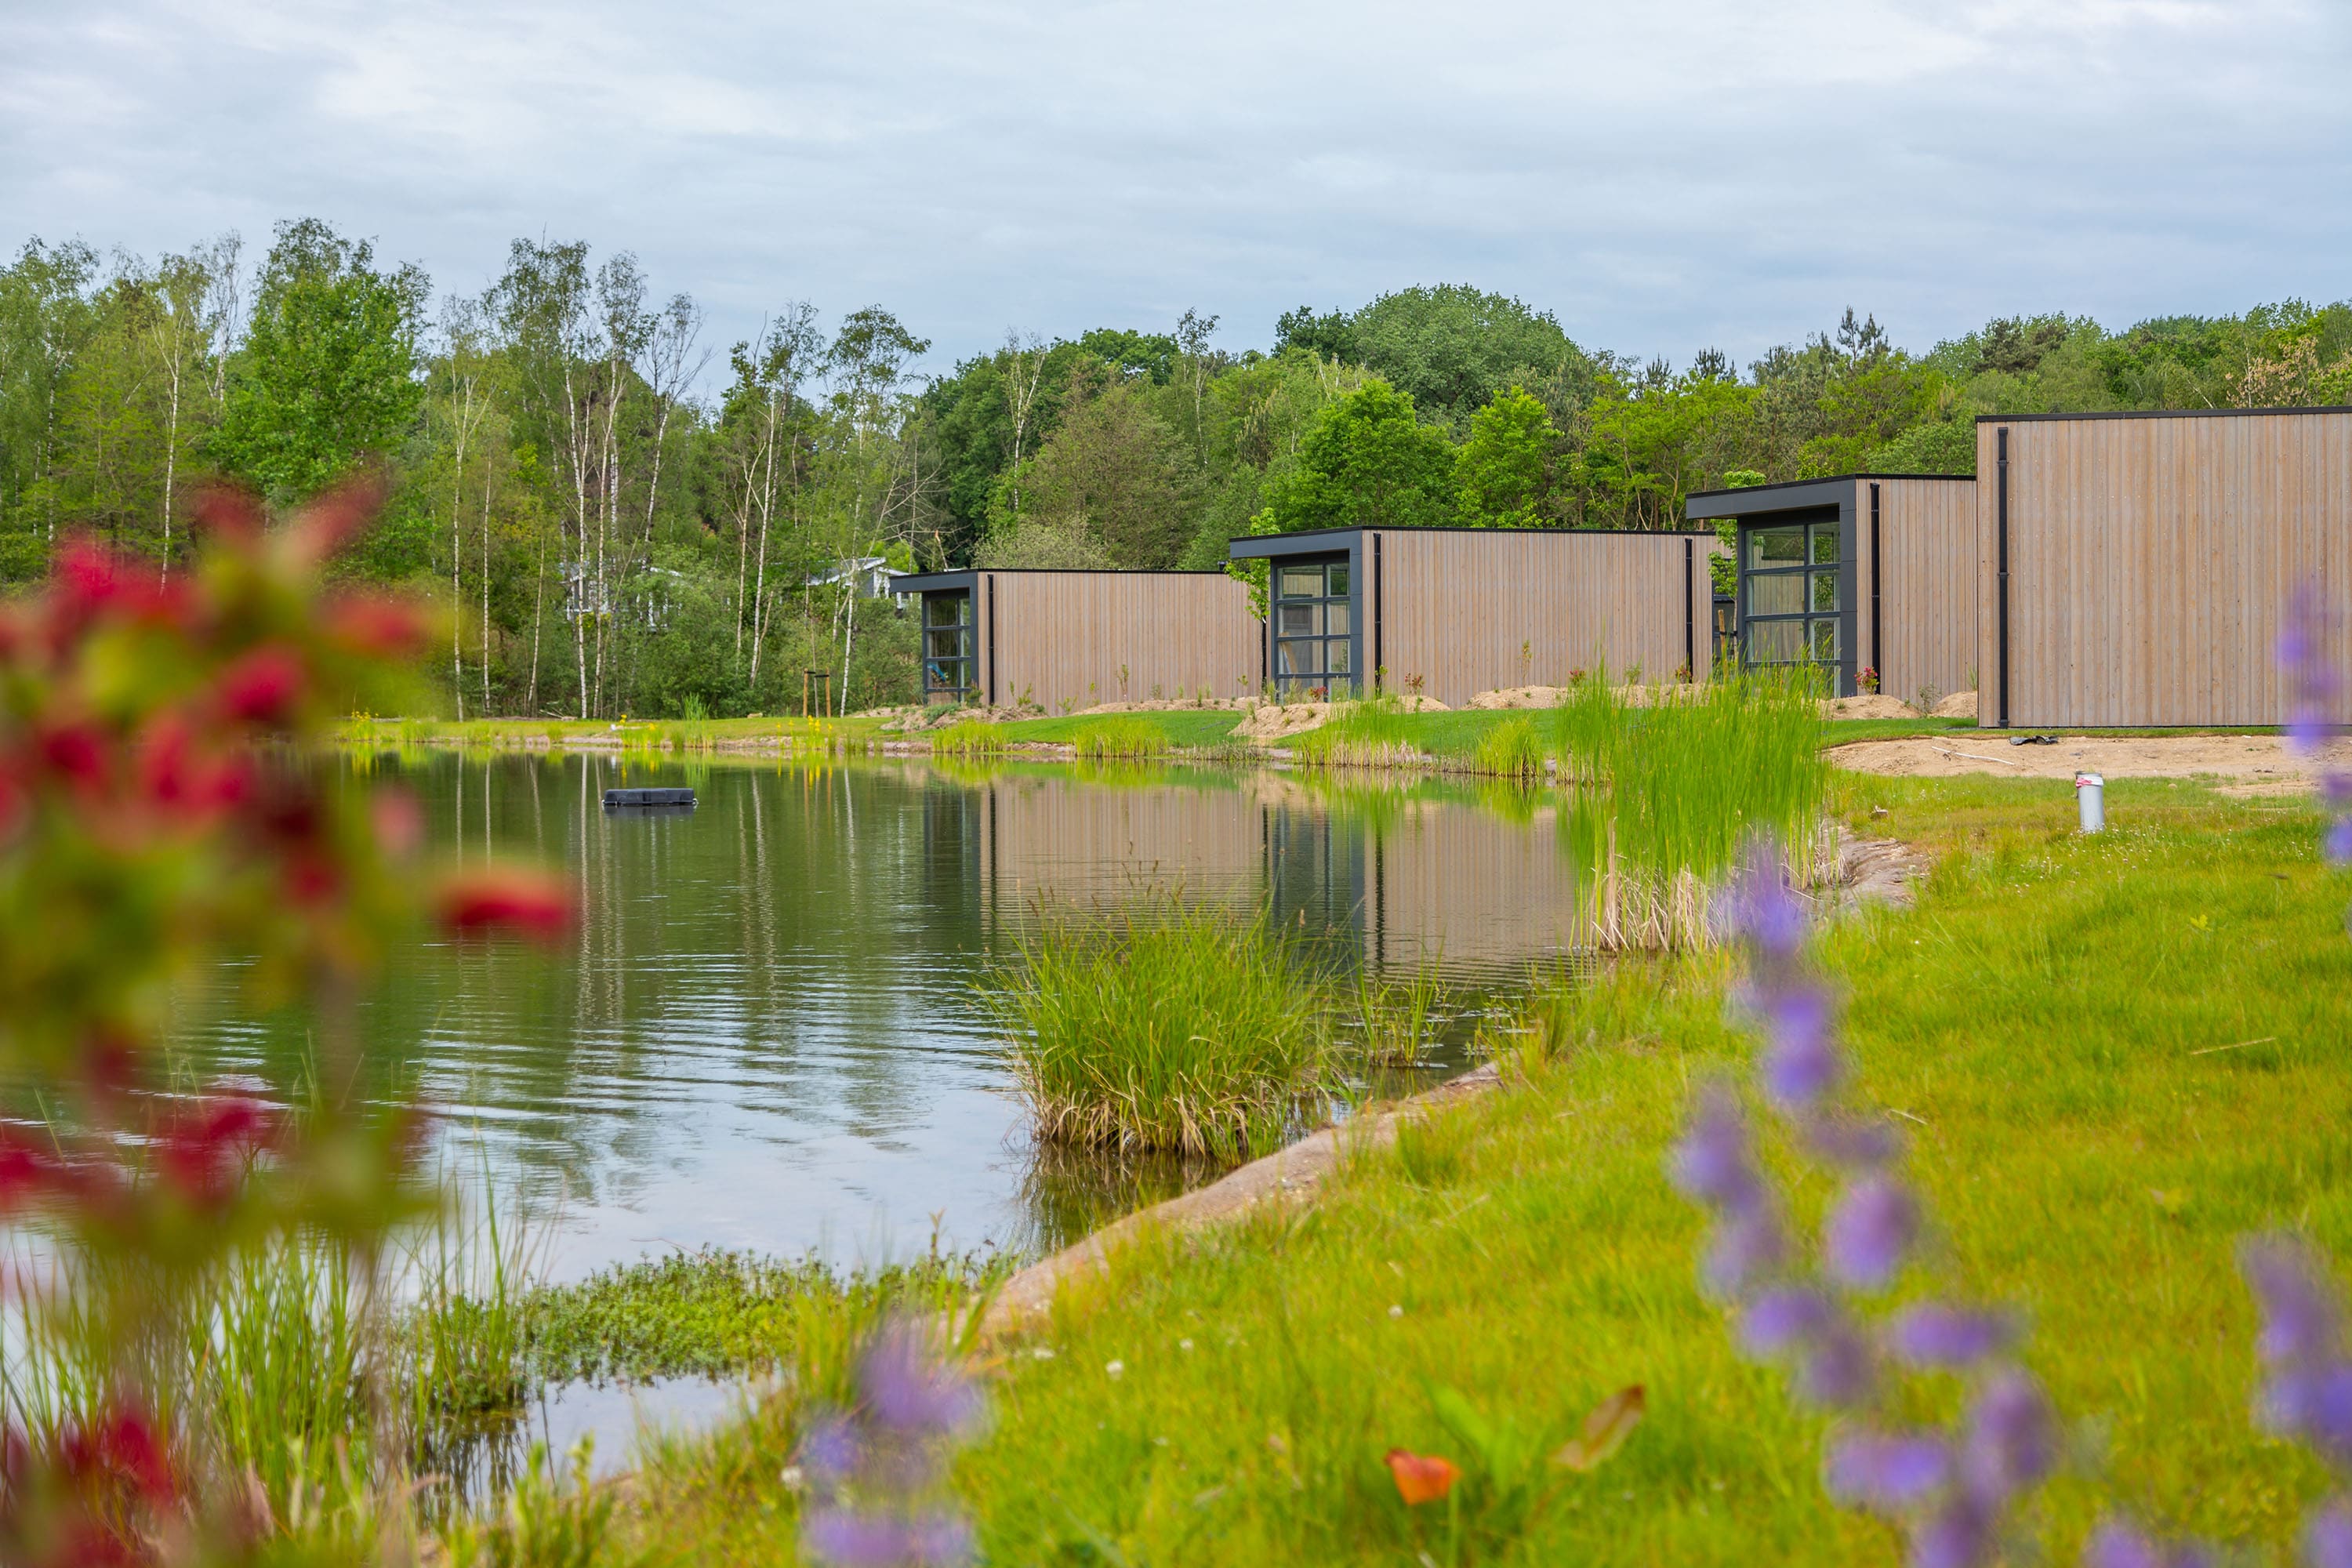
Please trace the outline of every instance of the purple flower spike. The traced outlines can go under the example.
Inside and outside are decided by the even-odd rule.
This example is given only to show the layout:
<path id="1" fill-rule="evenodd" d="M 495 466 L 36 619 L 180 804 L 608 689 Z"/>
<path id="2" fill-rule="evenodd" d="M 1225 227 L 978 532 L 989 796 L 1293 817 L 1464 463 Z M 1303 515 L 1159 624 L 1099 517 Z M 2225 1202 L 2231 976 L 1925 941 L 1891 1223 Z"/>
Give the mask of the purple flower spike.
<path id="1" fill-rule="evenodd" d="M 2241 1266 L 2263 1309 L 2263 1325 L 2257 1345 L 2264 1363 L 2275 1367 L 2335 1360 L 2341 1347 L 2340 1320 L 2334 1291 L 2308 1247 L 2292 1237 L 2273 1236 L 2249 1240 L 2241 1249 Z"/>
<path id="2" fill-rule="evenodd" d="M 2034 1380 L 2021 1372 L 2007 1369 L 1987 1379 L 1972 1405 L 1961 1465 L 1971 1492 L 1989 1505 L 1997 1505 L 2044 1480 L 2054 1466 L 2057 1453 L 2056 1420 L 2045 1396 Z"/>
<path id="3" fill-rule="evenodd" d="M 1764 1193 L 1754 1163 L 1747 1125 L 1736 1098 L 1719 1084 L 1704 1091 L 1688 1133 L 1675 1147 L 1672 1167 L 1675 1185 L 1693 1197 L 1718 1207 L 1740 1211 L 1757 1206 Z"/>
<path id="4" fill-rule="evenodd" d="M 1832 1447 L 1827 1464 L 1827 1483 L 1831 1493 L 1841 1500 L 1893 1512 L 1921 1501 L 1945 1486 L 1951 1471 L 1951 1456 L 1942 1440 L 1922 1434 L 1885 1434 L 1864 1432 L 1846 1436 Z"/>
<path id="5" fill-rule="evenodd" d="M 803 1526 L 802 1543 L 817 1561 L 842 1568 L 950 1568 L 971 1561 L 971 1541 L 969 1528 L 961 1521 L 943 1514 L 903 1518 L 827 1508 L 811 1514 Z"/>
<path id="6" fill-rule="evenodd" d="M 1740 1323 L 1741 1339 L 1751 1356 L 1773 1359 L 1824 1332 L 1836 1318 L 1835 1310 L 1824 1296 L 1810 1289 L 1791 1287 L 1770 1290 L 1759 1297 L 1748 1309 Z"/>
<path id="7" fill-rule="evenodd" d="M 1966 1494 L 1950 1497 L 1917 1526 L 1911 1540 L 1911 1568 L 1977 1568 L 1992 1560 L 1995 1540 L 1995 1521 L 1982 1505 Z"/>
<path id="8" fill-rule="evenodd" d="M 1807 908 L 1789 886 L 1783 868 L 1770 840 L 1760 836 L 1751 839 L 1735 883 L 1731 907 L 1734 929 L 1738 936 L 1769 959 L 1785 962 L 1794 957 L 1803 945 L 1809 922 Z"/>
<path id="9" fill-rule="evenodd" d="M 851 1424 L 836 1415 L 818 1419 L 803 1437 L 799 1460 L 806 1471 L 820 1481 L 830 1482 L 846 1477 L 857 1468 L 863 1457 L 863 1448 Z"/>
<path id="10" fill-rule="evenodd" d="M 1800 1375 L 1800 1391 L 1810 1402 L 1827 1408 L 1850 1409 L 1867 1402 L 1874 1387 L 1874 1370 L 1868 1346 L 1848 1322 L 1839 1318 L 1810 1344 Z"/>
<path id="11" fill-rule="evenodd" d="M 978 1417 L 982 1405 L 980 1393 L 954 1365 L 933 1358 L 919 1329 L 901 1322 L 885 1331 L 875 1342 L 862 1366 L 862 1386 L 875 1422 L 884 1429 L 910 1435 L 952 1436 L 963 1433 Z"/>
<path id="12" fill-rule="evenodd" d="M 2122 1522 L 2111 1520 L 2101 1526 L 2086 1547 L 2083 1560 L 2085 1568 L 2207 1568 L 2210 1555 L 2199 1544 L 2188 1542 L 2161 1542 Z"/>
<path id="13" fill-rule="evenodd" d="M 1901 1362 L 1920 1368 L 1958 1368 L 1974 1364 L 2005 1349 L 2016 1338 L 2015 1321 L 2004 1315 L 1964 1310 L 1933 1302 L 1923 1302 L 1904 1310 L 1891 1321 L 1886 1333 L 1887 1349 Z"/>
<path id="14" fill-rule="evenodd" d="M 2338 816 L 2324 835 L 2322 846 L 2324 856 L 2332 866 L 2342 867 L 2352 866 L 2352 815 Z"/>
<path id="15" fill-rule="evenodd" d="M 1902 1266 L 1919 1226 L 1916 1205 L 1908 1192 L 1890 1178 L 1875 1175 L 1853 1184 L 1839 1201 L 1825 1225 L 1824 1256 L 1831 1272 L 1843 1282 L 1860 1289 L 1884 1287 Z"/>
<path id="16" fill-rule="evenodd" d="M 2281 1434 L 2300 1436 L 2340 1465 L 2352 1465 L 2352 1364 L 2336 1363 L 2312 1366 L 2293 1366 L 2273 1373 L 2263 1394 L 2258 1413 L 2265 1425 Z"/>
<path id="17" fill-rule="evenodd" d="M 1808 1112 L 1839 1084 L 1842 1064 L 1827 1026 L 1828 1001 L 1816 992 L 1791 992 L 1768 1000 L 1765 1008 L 1768 1044 L 1759 1073 L 1768 1096 L 1786 1111 Z"/>
<path id="18" fill-rule="evenodd" d="M 1749 1211 L 1737 1214 L 1716 1227 L 1708 1252 L 1702 1265 L 1702 1279 L 1708 1291 L 1718 1299 L 1734 1299 L 1744 1293 L 1751 1284 L 1778 1271 L 1785 1264 L 1788 1252 L 1787 1240 L 1776 1213 L 1761 1198 Z"/>
<path id="19" fill-rule="evenodd" d="M 2308 1520 L 2304 1534 L 2304 1555 L 2308 1568 L 2352 1568 L 2352 1501 L 2340 1498 L 2317 1509 Z"/>
<path id="20" fill-rule="evenodd" d="M 1902 1153 L 1902 1138 L 1891 1124 L 1882 1120 L 1832 1113 L 1812 1117 L 1802 1123 L 1801 1131 L 1806 1145 L 1818 1158 L 1851 1170 L 1865 1171 L 1881 1169 L 1892 1164 Z"/>

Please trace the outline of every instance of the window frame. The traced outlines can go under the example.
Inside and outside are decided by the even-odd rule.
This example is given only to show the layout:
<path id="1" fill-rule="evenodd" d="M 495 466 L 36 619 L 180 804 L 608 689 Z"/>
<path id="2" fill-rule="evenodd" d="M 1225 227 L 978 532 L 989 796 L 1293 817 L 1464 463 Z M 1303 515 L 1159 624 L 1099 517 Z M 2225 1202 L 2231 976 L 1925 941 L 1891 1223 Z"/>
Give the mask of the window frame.
<path id="1" fill-rule="evenodd" d="M 1740 667 L 1745 669 L 1780 668 L 1811 665 L 1830 672 L 1832 690 L 1841 689 L 1849 649 L 1852 584 L 1843 513 L 1823 517 L 1786 517 L 1742 522 L 1738 531 L 1739 557 L 1736 608 Z M 1792 580 L 1797 587 L 1796 609 L 1759 612 L 1754 609 L 1759 584 Z M 1762 536 L 1794 533 L 1801 542 L 1798 555 L 1790 561 L 1759 565 L 1757 556 Z M 1796 626 L 1798 655 L 1793 658 L 1765 658 L 1763 629 L 1778 625 Z M 1825 582 L 1832 586 L 1832 602 L 1825 607 L 1819 603 L 1819 585 Z M 1822 647 L 1822 627 L 1829 627 L 1826 650 Z"/>
<path id="2" fill-rule="evenodd" d="M 1269 558 L 1267 630 L 1269 679 L 1279 700 L 1320 689 L 1328 700 L 1336 696 L 1335 687 L 1359 685 L 1362 620 L 1359 606 L 1361 573 L 1352 551 L 1323 554 L 1283 554 Z M 1282 635 L 1284 607 L 1312 607 L 1316 630 L 1294 637 Z M 1284 668 L 1285 647 L 1312 648 L 1316 658 L 1312 668 L 1287 672 Z M 1314 572 L 1320 591 L 1313 595 L 1286 594 L 1286 579 L 1290 574 Z M 1346 631 L 1330 630 L 1331 612 L 1336 608 L 1346 616 Z M 1330 658 L 1335 647 L 1342 651 L 1346 668 L 1334 668 Z M 1331 588 L 1334 570 L 1344 574 L 1344 586 L 1335 593 Z"/>
<path id="3" fill-rule="evenodd" d="M 961 703 L 970 700 L 977 679 L 977 588 L 934 589 L 924 592 L 918 635 L 921 641 L 919 653 L 925 703 L 942 702 Z M 932 636 L 940 632 L 956 636 L 961 652 L 952 656 L 933 657 L 929 646 Z M 933 620 L 933 605 L 960 599 L 961 617 L 950 623 Z M 948 666 L 958 667 L 962 679 L 959 684 L 949 684 L 934 679 Z"/>

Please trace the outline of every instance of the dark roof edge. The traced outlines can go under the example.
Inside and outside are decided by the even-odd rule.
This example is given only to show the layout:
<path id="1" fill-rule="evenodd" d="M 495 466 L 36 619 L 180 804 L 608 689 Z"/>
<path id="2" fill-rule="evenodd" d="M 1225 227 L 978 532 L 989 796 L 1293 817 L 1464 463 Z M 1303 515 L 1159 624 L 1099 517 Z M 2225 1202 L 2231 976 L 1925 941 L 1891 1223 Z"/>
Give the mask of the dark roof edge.
<path id="1" fill-rule="evenodd" d="M 2234 407 L 2173 410 L 2145 410 L 2000 415 L 1979 415 L 1976 420 L 1977 425 L 2066 421 L 2071 420 L 2191 418 L 2210 417 L 2248 417 L 2352 414 L 2352 405 L 2279 407 Z"/>
<path id="2" fill-rule="evenodd" d="M 1458 526 L 1420 526 L 1363 525 L 1264 534 L 1229 536 L 1229 545 L 1253 541 L 1289 540 L 1336 537 L 1375 532 L 1392 534 L 1460 533 L 1511 537 L 1534 536 L 1548 537 L 1604 536 L 1675 538 L 1694 535 L 1712 536 L 1712 530 L 1678 529 L 1486 528 Z"/>
<path id="3" fill-rule="evenodd" d="M 890 580 L 893 584 L 918 583 L 927 580 L 971 577 L 983 574 L 1052 575 L 1094 576 L 1099 575 L 1142 576 L 1227 575 L 1221 568 L 1201 569 L 1169 569 L 1003 568 L 968 567 L 929 573 L 892 574 Z M 920 591 L 916 588 L 898 591 Z"/>
<path id="4" fill-rule="evenodd" d="M 1853 472 L 1784 481 L 1775 481 L 1762 485 L 1720 489 L 1693 492 L 1686 496 L 1686 501 L 1732 495 L 1743 495 L 1805 486 L 1831 484 L 1845 481 L 1878 480 L 1939 480 L 1974 483 L 1974 476 L 1965 475 L 1885 472 Z"/>

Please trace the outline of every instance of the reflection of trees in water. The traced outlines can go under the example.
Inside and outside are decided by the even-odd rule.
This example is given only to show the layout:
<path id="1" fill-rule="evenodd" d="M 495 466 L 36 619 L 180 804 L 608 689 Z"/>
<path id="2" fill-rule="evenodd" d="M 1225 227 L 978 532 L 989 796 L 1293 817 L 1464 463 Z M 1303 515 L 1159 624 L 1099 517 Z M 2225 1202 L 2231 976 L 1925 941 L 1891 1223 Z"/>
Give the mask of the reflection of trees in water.
<path id="1" fill-rule="evenodd" d="M 1022 1171 L 1019 1195 L 1025 1220 L 1023 1232 L 1002 1239 L 1006 1251 L 1039 1257 L 1076 1242 L 1109 1221 L 1208 1184 L 1231 1168 L 1210 1159 L 1162 1153 L 1107 1153 L 1047 1143 L 1031 1145 Z"/>
<path id="2" fill-rule="evenodd" d="M 1007 953 L 1040 899 L 1118 904 L 1151 886 L 1180 882 L 1190 897 L 1274 905 L 1337 971 L 1411 965 L 1439 950 L 1456 981 L 1507 986 L 1534 961 L 1556 953 L 1574 900 L 1547 804 L 1491 811 L 1473 785 L 1167 768 L 1088 780 L 1066 768 L 1004 763 L 962 776 L 926 763 L 844 765 L 798 761 L 698 768 L 699 807 L 690 816 L 606 816 L 604 787 L 675 781 L 677 768 L 639 759 L 441 752 L 373 767 L 416 791 L 436 847 L 470 858 L 511 854 L 574 868 L 587 910 L 570 952 L 553 963 L 520 949 L 426 944 L 397 958 L 362 1020 L 383 1088 L 412 1082 L 530 1191 L 593 1205 L 625 1199 L 731 1141 L 792 1145 L 835 1137 L 918 1152 L 940 1096 L 992 1080 L 983 1025 L 968 990 L 989 953 Z M 1027 1179 L 1020 1194 L 1039 1243 L 1183 1186 L 1187 1176 L 1063 1157 Z M 299 1018 L 239 1019 L 224 974 L 188 998 L 195 1077 L 247 1068 L 277 1082 L 296 1081 L 308 1047 Z M 970 1202 L 995 1205 L 1015 1179 L 974 1171 Z"/>

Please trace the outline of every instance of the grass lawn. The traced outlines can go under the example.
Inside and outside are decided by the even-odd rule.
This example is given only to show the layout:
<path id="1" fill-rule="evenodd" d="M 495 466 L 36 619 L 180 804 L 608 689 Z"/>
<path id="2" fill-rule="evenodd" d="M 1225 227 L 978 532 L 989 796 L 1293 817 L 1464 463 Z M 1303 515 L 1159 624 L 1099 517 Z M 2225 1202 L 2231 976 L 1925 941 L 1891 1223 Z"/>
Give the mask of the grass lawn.
<path id="1" fill-rule="evenodd" d="M 1316 1208 L 1219 1235 L 1145 1242 L 1102 1287 L 1066 1300 L 1051 1331 L 993 1361 L 993 1426 L 956 1472 L 990 1562 L 1013 1563 L 1895 1563 L 1903 1551 L 1891 1528 L 1830 1504 L 1820 1482 L 1822 1420 L 1788 1397 L 1780 1373 L 1742 1362 L 1694 1279 L 1703 1218 L 1667 1186 L 1662 1168 L 1695 1084 L 1741 1068 L 1749 1045 L 1722 1021 L 1723 963 L 1622 965 L 1607 984 L 1538 999 L 1543 1028 L 1522 1080 L 1345 1167 Z M 2352 885 L 2320 866 L 2306 805 L 2228 801 L 2191 786 L 2120 779 L 2109 787 L 2110 833 L 2078 837 L 2064 783 L 1966 779 L 1850 781 L 1841 806 L 1938 855 L 1916 910 L 1862 914 L 1820 938 L 1818 955 L 1845 992 L 1857 1097 L 1901 1115 L 1931 1219 L 1927 1258 L 1897 1289 L 2018 1305 L 2032 1325 L 2023 1355 L 2068 1419 L 2067 1464 L 2029 1516 L 2048 1561 L 2071 1563 L 2096 1516 L 2112 1507 L 2283 1561 L 2303 1510 L 2327 1484 L 2317 1461 L 2252 1426 L 2254 1313 L 2232 1257 L 2242 1233 L 2291 1224 L 2352 1263 L 2352 950 L 2343 921 Z M 625 1530 L 681 1561 L 789 1561 L 795 1500 L 778 1477 L 791 1457 L 792 1418 L 773 1412 L 709 1438 L 656 1446 L 641 1471 Z M 1550 1451 L 1605 1394 L 1633 1382 L 1647 1387 L 1650 1415 L 1614 1459 L 1535 1503 L 1501 1496 L 1438 1408 L 1446 1390 Z M 1464 1464 L 1457 1509 L 1402 1506 L 1381 1456 L 1396 1445 Z M 1958 1389 L 1927 1384 L 1912 1415 L 1948 1414 Z M 1796 1187 L 1801 1217 L 1824 1196 L 1814 1175 Z"/>
<path id="2" fill-rule="evenodd" d="M 1106 715 L 1065 716 L 1016 721 L 995 726 L 1007 743 L 1037 742 L 1075 743 L 1083 732 L 1109 723 L 1145 724 L 1162 731 L 1171 746 L 1209 746 L 1226 740 L 1243 717 L 1234 710 L 1164 710 Z"/>

